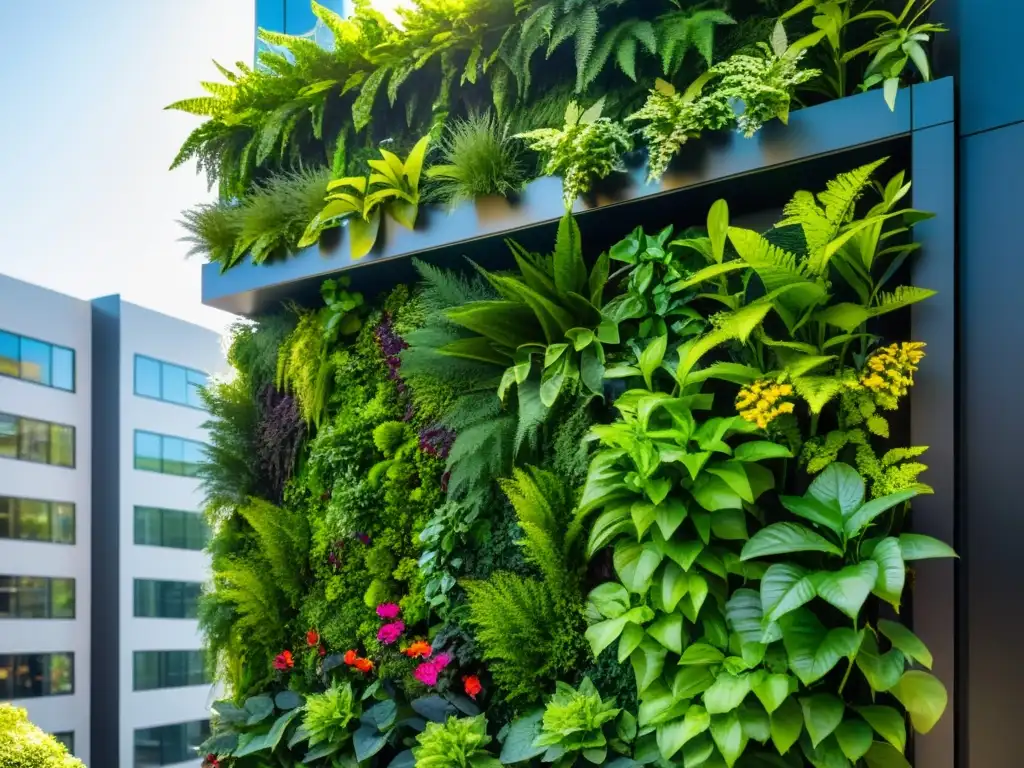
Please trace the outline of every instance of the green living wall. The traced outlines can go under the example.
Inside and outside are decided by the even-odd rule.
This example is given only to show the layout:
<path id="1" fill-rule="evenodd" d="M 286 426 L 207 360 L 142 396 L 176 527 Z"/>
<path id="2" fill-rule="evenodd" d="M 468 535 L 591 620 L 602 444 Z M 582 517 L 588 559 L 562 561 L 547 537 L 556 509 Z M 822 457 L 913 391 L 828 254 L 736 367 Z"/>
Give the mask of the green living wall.
<path id="1" fill-rule="evenodd" d="M 911 734 L 930 731 L 948 704 L 927 649 L 899 617 L 918 559 L 956 556 L 946 544 L 911 532 L 911 500 L 928 492 L 921 448 L 904 445 L 905 403 L 926 350 L 908 336 L 907 308 L 933 293 L 905 283 L 914 225 L 931 215 L 907 208 L 911 183 L 894 163 L 882 160 L 841 174 L 821 190 L 797 191 L 764 233 L 734 225 L 724 199 L 709 208 L 701 228 L 632 232 L 603 252 L 589 247 L 568 212 L 544 254 L 508 242 L 507 271 L 448 271 L 417 261 L 419 281 L 366 297 L 346 278 L 324 282 L 318 307 L 292 306 L 236 327 L 229 353 L 235 376 L 206 389 L 212 449 L 204 469 L 214 577 L 202 596 L 200 620 L 216 673 L 229 695 L 215 704 L 208 766 L 495 767 L 499 765 L 880 768 L 906 767 Z M 540 172 L 563 177 L 567 208 L 638 143 L 655 178 L 700 131 L 738 128 L 747 133 L 809 101 L 878 85 L 890 103 L 910 69 L 929 75 L 923 45 L 938 26 L 920 20 L 930 3 L 780 2 L 680 3 L 567 0 L 419 0 L 398 30 L 363 3 L 347 22 L 313 5 L 337 39 L 332 52 L 292 37 L 266 36 L 288 50 L 207 87 L 211 97 L 176 105 L 210 116 L 183 148 L 220 186 L 221 200 L 186 215 L 198 250 L 223 266 L 282 257 L 343 222 L 355 256 L 370 252 L 381 226 L 414 226 L 421 197 L 454 203 L 513 192 Z"/>

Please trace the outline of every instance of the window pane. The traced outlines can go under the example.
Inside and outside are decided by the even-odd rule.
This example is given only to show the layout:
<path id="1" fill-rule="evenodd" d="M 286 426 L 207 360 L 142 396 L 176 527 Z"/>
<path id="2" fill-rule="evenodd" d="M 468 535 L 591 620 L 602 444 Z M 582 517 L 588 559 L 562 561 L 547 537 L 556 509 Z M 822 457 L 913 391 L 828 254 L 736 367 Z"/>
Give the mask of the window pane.
<path id="1" fill-rule="evenodd" d="M 18 503 L 19 507 L 18 524 L 16 534 L 19 539 L 41 541 L 49 541 L 51 537 L 49 503 L 42 501 L 27 499 L 22 499 Z"/>
<path id="2" fill-rule="evenodd" d="M 69 754 L 74 754 L 74 731 L 68 731 L 66 732 L 59 732 L 52 734 L 54 738 L 65 746 Z"/>
<path id="3" fill-rule="evenodd" d="M 134 582 L 134 617 L 157 617 L 157 591 L 159 582 L 148 580 L 136 579 Z"/>
<path id="4" fill-rule="evenodd" d="M 161 457 L 161 437 L 152 433 L 135 431 L 135 467 L 139 469 L 160 472 L 162 468 Z"/>
<path id="5" fill-rule="evenodd" d="M 162 441 L 163 449 L 162 453 L 163 459 L 163 472 L 167 474 L 180 475 L 184 475 L 184 441 L 179 438 L 163 436 Z"/>
<path id="6" fill-rule="evenodd" d="M 49 449 L 50 443 L 50 424 L 32 419 L 21 418 L 19 428 L 20 433 L 19 442 L 19 458 L 36 462 L 49 463 L 50 455 Z"/>
<path id="7" fill-rule="evenodd" d="M 35 698 L 44 695 L 45 668 L 47 661 L 46 657 L 40 653 L 30 655 L 17 655 L 15 665 L 15 675 L 14 698 Z"/>
<path id="8" fill-rule="evenodd" d="M 50 610 L 49 599 L 49 579 L 34 577 L 18 577 L 16 588 L 17 617 L 24 619 L 37 619 L 48 618 Z"/>
<path id="9" fill-rule="evenodd" d="M 160 687 L 159 661 L 159 653 L 153 652 L 135 651 L 134 656 L 134 678 L 133 689 L 137 691 L 155 689 Z"/>
<path id="10" fill-rule="evenodd" d="M 205 408 L 204 404 L 200 395 L 200 388 L 206 386 L 207 382 L 207 376 L 201 372 L 190 370 L 187 372 L 188 390 L 187 395 L 188 405 L 199 408 Z"/>
<path id="11" fill-rule="evenodd" d="M 184 513 L 176 510 L 162 510 L 163 526 L 163 533 L 162 542 L 163 546 L 177 548 L 181 549 L 186 547 L 186 537 Z"/>
<path id="12" fill-rule="evenodd" d="M 206 448 L 203 444 L 191 441 L 184 441 L 184 474 L 190 477 L 194 477 L 198 475 L 200 465 L 206 461 Z"/>
<path id="13" fill-rule="evenodd" d="M 15 534 L 15 517 L 17 506 L 17 502 L 14 498 L 0 496 L 0 538 L 14 538 Z"/>
<path id="14" fill-rule="evenodd" d="M 183 600 L 184 602 L 184 618 L 194 619 L 198 617 L 198 605 L 201 589 L 201 585 L 197 583 L 185 583 Z"/>
<path id="15" fill-rule="evenodd" d="M 16 587 L 16 577 L 10 576 L 0 576 L 0 618 L 17 618 Z"/>
<path id="16" fill-rule="evenodd" d="M 158 615 L 165 618 L 185 618 L 185 605 L 184 600 L 185 584 L 181 582 L 166 581 L 160 583 L 159 592 Z"/>
<path id="17" fill-rule="evenodd" d="M 51 654 L 49 666 L 49 695 L 69 694 L 73 692 L 73 654 Z"/>
<path id="18" fill-rule="evenodd" d="M 161 394 L 160 385 L 160 362 L 136 355 L 135 360 L 135 392 L 140 395 L 156 398 L 160 398 Z"/>
<path id="19" fill-rule="evenodd" d="M 75 544 L 75 504 L 55 502 L 51 504 L 52 516 L 52 541 L 64 544 Z"/>
<path id="20" fill-rule="evenodd" d="M 161 533 L 161 515 L 159 510 L 147 507 L 134 507 L 134 541 L 136 545 L 159 546 Z"/>
<path id="21" fill-rule="evenodd" d="M 70 619 L 75 617 L 75 579 L 55 578 L 51 581 L 51 617 L 55 619 L 65 618 Z"/>
<path id="22" fill-rule="evenodd" d="M 73 467 L 75 462 L 74 437 L 75 433 L 73 427 L 54 424 L 50 426 L 51 452 L 51 463 L 57 466 Z"/>
<path id="23" fill-rule="evenodd" d="M 52 350 L 52 386 L 72 392 L 75 388 L 74 363 L 74 351 L 63 347 L 54 346 Z"/>
<path id="24" fill-rule="evenodd" d="M 162 366 L 162 399 L 169 402 L 180 404 L 187 404 L 187 385 L 185 369 L 171 364 L 164 363 Z"/>
<path id="25" fill-rule="evenodd" d="M 19 351 L 20 337 L 4 331 L 0 331 L 0 375 L 20 377 L 20 367 L 19 362 L 20 358 Z"/>
<path id="26" fill-rule="evenodd" d="M 22 337 L 21 342 L 21 378 L 48 385 L 51 383 L 51 345 Z"/>
<path id="27" fill-rule="evenodd" d="M 15 657 L 12 655 L 6 655 L 0 654 L 0 701 L 12 700 L 13 696 L 15 673 Z"/>
<path id="28" fill-rule="evenodd" d="M 206 524 L 201 515 L 197 513 L 188 513 L 185 515 L 186 523 L 186 547 L 191 550 L 201 551 L 206 545 L 208 537 Z"/>
<path id="29" fill-rule="evenodd" d="M 17 458 L 18 454 L 18 417 L 7 414 L 0 414 L 0 457 L 9 458 Z"/>

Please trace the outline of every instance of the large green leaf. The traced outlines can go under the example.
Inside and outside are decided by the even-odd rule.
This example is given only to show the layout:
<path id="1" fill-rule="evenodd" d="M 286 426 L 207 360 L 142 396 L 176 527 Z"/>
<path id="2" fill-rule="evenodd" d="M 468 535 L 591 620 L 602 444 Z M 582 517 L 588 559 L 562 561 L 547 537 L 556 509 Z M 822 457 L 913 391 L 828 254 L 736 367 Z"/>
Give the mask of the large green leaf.
<path id="1" fill-rule="evenodd" d="M 811 484 L 807 494 L 826 504 L 833 504 L 839 509 L 844 520 L 850 518 L 863 504 L 865 492 L 865 484 L 859 473 L 852 467 L 841 462 L 834 462 L 827 467 Z"/>
<path id="2" fill-rule="evenodd" d="M 907 561 L 938 558 L 954 558 L 959 557 L 952 548 L 939 540 L 929 536 L 908 533 L 899 535 L 899 541 L 903 559 Z"/>
<path id="3" fill-rule="evenodd" d="M 905 576 L 906 568 L 898 540 L 893 537 L 888 537 L 878 542 L 871 553 L 871 559 L 878 564 L 878 576 L 872 592 L 890 604 L 898 611 L 905 582 Z"/>
<path id="4" fill-rule="evenodd" d="M 892 694 L 896 697 L 908 712 L 915 730 L 923 734 L 930 732 L 942 716 L 948 702 L 948 694 L 942 682 L 929 673 L 917 670 L 908 670 L 892 690 Z"/>
<path id="5" fill-rule="evenodd" d="M 501 750 L 500 759 L 502 763 L 508 765 L 525 762 L 544 753 L 547 748 L 534 746 L 535 741 L 540 732 L 544 710 L 540 709 L 516 720 L 510 726 Z"/>
<path id="6" fill-rule="evenodd" d="M 877 517 L 890 509 L 919 495 L 919 490 L 910 488 L 886 496 L 869 501 L 863 505 L 851 516 L 845 521 L 845 530 L 848 537 L 852 538 L 860 534 Z"/>
<path id="7" fill-rule="evenodd" d="M 244 703 L 244 709 L 248 714 L 246 725 L 254 725 L 262 721 L 267 718 L 273 713 L 274 707 L 273 699 L 269 696 L 265 695 L 259 695 L 248 698 Z"/>
<path id="8" fill-rule="evenodd" d="M 674 675 L 672 683 L 672 694 L 675 699 L 680 700 L 694 697 L 709 689 L 715 681 L 715 676 L 706 665 L 694 665 L 680 667 Z"/>
<path id="9" fill-rule="evenodd" d="M 556 241 L 553 263 L 553 269 L 556 288 L 560 294 L 566 294 L 570 292 L 581 293 L 585 291 L 588 277 L 582 254 L 581 238 L 579 228 L 571 213 L 567 211 L 560 221 Z"/>
<path id="10" fill-rule="evenodd" d="M 875 636 L 868 630 L 864 635 L 855 663 L 864 675 L 872 689 L 877 692 L 889 691 L 898 683 L 905 667 L 905 657 L 899 650 L 892 650 L 884 654 L 880 653 Z"/>
<path id="11" fill-rule="evenodd" d="M 691 665 L 708 665 L 721 663 L 725 658 L 722 651 L 706 643 L 694 643 L 686 648 L 682 654 L 678 663 L 682 666 Z"/>
<path id="12" fill-rule="evenodd" d="M 721 276 L 727 274 L 747 268 L 747 265 L 738 260 L 712 265 L 699 270 L 689 277 L 678 281 L 669 285 L 669 290 L 674 293 L 688 289 Z"/>
<path id="13" fill-rule="evenodd" d="M 743 728 L 737 712 L 730 713 L 712 717 L 710 728 L 713 740 L 728 768 L 732 768 L 743 753 L 749 740 Z"/>
<path id="14" fill-rule="evenodd" d="M 872 728 L 862 720 L 854 718 L 848 718 L 838 725 L 835 732 L 836 739 L 845 756 L 855 764 L 870 748 L 873 740 Z"/>
<path id="15" fill-rule="evenodd" d="M 382 733 L 374 727 L 363 725 L 353 735 L 353 743 L 356 760 L 360 762 L 366 761 L 381 751 L 387 743 L 389 733 Z"/>
<path id="16" fill-rule="evenodd" d="M 588 599 L 599 613 L 607 619 L 619 618 L 629 610 L 630 601 L 629 594 L 623 586 L 615 582 L 607 582 L 592 590 L 588 595 Z"/>
<path id="17" fill-rule="evenodd" d="M 880 705 L 857 707 L 857 712 L 865 719 L 875 732 L 881 736 L 901 753 L 905 750 L 907 737 L 904 715 L 894 708 Z"/>
<path id="18" fill-rule="evenodd" d="M 626 504 L 621 504 L 608 509 L 599 516 L 592 527 L 587 546 L 587 557 L 591 558 L 599 551 L 623 534 L 630 532 L 633 528 L 633 523 L 630 516 L 630 506 Z"/>
<path id="19" fill-rule="evenodd" d="M 843 521 L 840 510 L 836 505 L 823 502 L 813 496 L 809 495 L 800 497 L 792 496 L 781 496 L 780 501 L 785 508 L 796 515 L 819 525 L 823 526 L 840 535 L 843 530 Z"/>
<path id="20" fill-rule="evenodd" d="M 742 645 L 751 644 L 767 644 L 779 640 L 781 631 L 778 624 L 764 622 L 760 595 L 754 590 L 742 588 L 736 590 L 732 595 L 726 605 L 726 620 L 730 630 L 737 634 Z"/>
<path id="21" fill-rule="evenodd" d="M 930 670 L 933 663 L 932 654 L 921 640 L 908 628 L 897 622 L 883 619 L 878 622 L 878 628 L 881 633 L 890 640 L 894 648 L 898 649 L 907 657 L 919 663 Z"/>
<path id="22" fill-rule="evenodd" d="M 764 674 L 763 678 L 752 684 L 752 691 L 770 715 L 774 713 L 788 697 L 795 681 L 787 675 L 779 673 Z"/>
<path id="23" fill-rule="evenodd" d="M 662 645 L 652 638 L 645 638 L 641 644 L 630 657 L 630 661 L 633 668 L 636 681 L 638 694 L 642 695 L 654 682 L 660 678 L 663 670 L 667 651 Z"/>
<path id="24" fill-rule="evenodd" d="M 836 628 L 828 631 L 806 607 L 786 615 L 780 622 L 783 635 L 783 641 L 789 660 L 790 668 L 805 685 L 810 685 L 823 677 L 835 667 L 842 658 L 852 656 L 859 647 L 860 635 L 851 628 Z"/>
<path id="25" fill-rule="evenodd" d="M 777 458 L 792 458 L 792 452 L 785 446 L 767 441 L 755 441 L 741 444 L 735 448 L 733 456 L 736 461 L 747 462 L 754 462 Z"/>
<path id="26" fill-rule="evenodd" d="M 813 578 L 816 591 L 819 596 L 852 618 L 856 619 L 866 599 L 873 589 L 878 577 L 879 568 L 877 563 L 871 560 L 867 560 L 856 565 L 848 566 L 838 571 L 823 571 L 815 573 Z"/>
<path id="27" fill-rule="evenodd" d="M 795 699 L 787 698 L 776 711 L 771 714 L 771 737 L 774 745 L 780 754 L 786 754 L 799 738 L 803 730 L 804 720 L 802 709 Z"/>
<path id="28" fill-rule="evenodd" d="M 704 694 L 704 704 L 708 713 L 713 715 L 727 713 L 736 710 L 750 691 L 750 682 L 749 675 L 736 676 L 723 671 L 716 678 L 714 683 Z"/>
<path id="29" fill-rule="evenodd" d="M 655 622 L 648 627 L 647 633 L 667 649 L 678 654 L 682 652 L 683 632 L 683 616 L 677 613 L 660 614 Z"/>
<path id="30" fill-rule="evenodd" d="M 817 747 L 822 741 L 833 733 L 842 721 L 845 708 L 843 701 L 832 694 L 823 693 L 810 696 L 802 697 L 799 701 L 803 712 L 805 725 L 813 746 Z"/>
<path id="31" fill-rule="evenodd" d="M 808 572 L 798 566 L 786 563 L 778 563 L 769 567 L 761 579 L 761 599 L 764 616 L 770 621 L 778 621 L 781 617 L 805 604 L 814 598 L 816 593 L 814 584 Z"/>
<path id="32" fill-rule="evenodd" d="M 355 216 L 348 219 L 348 228 L 350 243 L 350 256 L 352 260 L 357 260 L 366 256 L 372 250 L 378 235 L 381 217 L 379 208 L 375 208 L 366 218 Z"/>
<path id="33" fill-rule="evenodd" d="M 689 578 L 679 565 L 670 559 L 665 565 L 659 578 L 660 586 L 660 596 L 663 610 L 670 613 L 674 611 L 679 602 L 689 591 Z"/>
<path id="34" fill-rule="evenodd" d="M 537 341 L 541 336 L 541 330 L 532 311 L 528 307 L 515 302 L 498 300 L 473 302 L 449 309 L 444 312 L 447 319 L 459 326 L 463 327 L 511 350 L 517 349 L 520 345 Z"/>
<path id="35" fill-rule="evenodd" d="M 667 347 L 667 336 L 662 335 L 654 338 L 647 345 L 641 353 L 639 359 L 639 367 L 646 383 L 648 388 L 653 388 L 652 378 L 654 373 L 661 366 Z"/>
<path id="36" fill-rule="evenodd" d="M 744 546 L 740 556 L 743 561 L 778 554 L 788 554 L 804 551 L 819 551 L 839 556 L 843 553 L 837 546 L 804 526 L 794 523 L 778 523 L 768 526 L 755 534 Z"/>
<path id="37" fill-rule="evenodd" d="M 863 758 L 868 768 L 913 768 L 902 753 L 889 744 L 878 742 L 873 742 L 870 748 Z"/>
<path id="38" fill-rule="evenodd" d="M 644 544 L 625 542 L 621 542 L 616 545 L 613 560 L 613 564 L 621 582 L 628 590 L 636 594 L 646 594 L 650 588 L 653 575 L 662 560 L 662 555 L 656 550 L 652 544 Z"/>

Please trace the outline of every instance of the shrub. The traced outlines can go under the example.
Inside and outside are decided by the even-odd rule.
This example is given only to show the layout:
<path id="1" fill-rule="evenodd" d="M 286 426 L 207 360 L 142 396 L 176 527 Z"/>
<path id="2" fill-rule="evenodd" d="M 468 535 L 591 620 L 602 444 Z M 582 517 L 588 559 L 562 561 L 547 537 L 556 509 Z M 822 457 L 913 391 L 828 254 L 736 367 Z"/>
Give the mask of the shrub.
<path id="1" fill-rule="evenodd" d="M 436 180 L 435 193 L 442 201 L 452 204 L 490 195 L 507 197 L 521 189 L 525 179 L 524 167 L 514 141 L 491 112 L 455 121 L 450 126 L 440 145 L 442 162 L 426 171 L 428 177 Z"/>
<path id="2" fill-rule="evenodd" d="M 68 754 L 66 748 L 53 737 L 45 733 L 29 721 L 26 710 L 6 704 L 0 704 L 0 765 L 4 768 L 85 768 L 82 762 Z"/>

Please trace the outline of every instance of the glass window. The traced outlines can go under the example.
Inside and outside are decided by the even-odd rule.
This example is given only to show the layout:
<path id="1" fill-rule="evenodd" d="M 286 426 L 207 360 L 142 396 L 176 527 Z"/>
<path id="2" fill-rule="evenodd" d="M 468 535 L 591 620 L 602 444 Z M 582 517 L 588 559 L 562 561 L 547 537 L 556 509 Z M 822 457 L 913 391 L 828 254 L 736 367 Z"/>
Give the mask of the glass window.
<path id="1" fill-rule="evenodd" d="M 74 731 L 67 731 L 65 732 L 57 732 L 52 734 L 54 738 L 65 746 L 69 754 L 74 754 Z"/>
<path id="2" fill-rule="evenodd" d="M 162 510 L 163 526 L 163 541 L 166 546 L 180 549 L 184 549 L 186 545 L 185 521 L 183 512 L 175 510 Z"/>
<path id="3" fill-rule="evenodd" d="M 185 517 L 186 523 L 186 549 L 199 551 L 205 548 L 209 538 L 207 525 L 201 515 L 197 513 L 186 513 Z"/>
<path id="4" fill-rule="evenodd" d="M 40 463 L 48 463 L 50 456 L 50 423 L 32 419 L 22 418 L 19 425 L 19 458 Z"/>
<path id="5" fill-rule="evenodd" d="M 52 387 L 74 392 L 75 386 L 75 376 L 74 351 L 64 347 L 54 346 L 52 350 Z"/>
<path id="6" fill-rule="evenodd" d="M 74 467 L 75 461 L 75 435 L 74 428 L 64 425 L 50 424 L 50 439 L 51 443 L 50 462 L 57 466 Z"/>
<path id="7" fill-rule="evenodd" d="M 17 605 L 16 602 L 16 577 L 0 575 L 0 618 L 16 618 Z"/>
<path id="8" fill-rule="evenodd" d="M 4 497 L 0 496 L 0 538 L 14 538 L 16 507 L 15 500 L 9 497 Z"/>
<path id="9" fill-rule="evenodd" d="M 18 654 L 0 655 L 0 700 L 31 698 L 74 693 L 74 659 L 72 653 L 52 653 L 50 654 Z"/>
<path id="10" fill-rule="evenodd" d="M 158 472 L 162 472 L 162 441 L 160 435 L 139 431 L 135 431 L 135 468 Z"/>
<path id="11" fill-rule="evenodd" d="M 19 503 L 18 538 L 27 540 L 46 541 L 51 539 L 50 512 L 48 503 L 43 501 L 24 499 Z"/>
<path id="12" fill-rule="evenodd" d="M 15 595 L 17 618 L 30 619 L 38 619 L 47 618 L 50 613 L 48 579 L 29 577 L 18 577 Z"/>
<path id="13" fill-rule="evenodd" d="M 158 399 L 161 397 L 161 364 L 157 361 L 136 354 L 135 359 L 135 394 Z"/>
<path id="14" fill-rule="evenodd" d="M 208 378 L 207 375 L 197 371 L 189 370 L 187 374 L 188 387 L 187 392 L 187 404 L 193 407 L 201 409 L 205 407 L 200 394 L 200 389 L 206 386 Z"/>
<path id="15" fill-rule="evenodd" d="M 134 616 L 142 618 L 158 618 L 195 619 L 198 614 L 198 600 L 202 585 L 192 582 L 164 581 L 141 579 L 136 579 L 134 583 Z"/>
<path id="16" fill-rule="evenodd" d="M 21 355 L 20 368 L 21 378 L 30 381 L 47 385 L 51 384 L 51 345 L 31 339 L 22 337 L 21 342 Z"/>
<path id="17" fill-rule="evenodd" d="M 199 513 L 186 511 L 144 507 L 134 507 L 135 531 L 134 542 L 138 545 L 158 546 L 194 550 L 198 551 L 204 549 L 208 537 L 205 522 Z"/>
<path id="18" fill-rule="evenodd" d="M 50 579 L 51 585 L 50 603 L 51 609 L 51 618 L 58 619 L 75 619 L 75 579 L 61 578 Z"/>
<path id="19" fill-rule="evenodd" d="M 196 759 L 198 747 L 210 736 L 209 720 L 203 720 L 134 730 L 134 768 L 157 768 Z"/>
<path id="20" fill-rule="evenodd" d="M 52 519 L 51 523 L 52 533 L 52 541 L 56 543 L 75 544 L 75 505 L 69 503 L 51 502 Z"/>
<path id="21" fill-rule="evenodd" d="M 75 579 L 25 576 L 0 575 L 0 618 L 15 619 L 50 619 L 75 618 Z"/>
<path id="22" fill-rule="evenodd" d="M 177 366 L 162 364 L 162 399 L 177 404 L 187 404 L 187 385 L 186 370 Z"/>
<path id="23" fill-rule="evenodd" d="M 18 418 L 12 415 L 0 413 L 0 457 L 9 458 L 18 458 Z"/>
<path id="24" fill-rule="evenodd" d="M 184 462 L 183 466 L 185 475 L 191 477 L 198 476 L 200 466 L 206 461 L 206 449 L 204 445 L 191 441 L 184 441 Z"/>
<path id="25" fill-rule="evenodd" d="M 162 436 L 162 471 L 166 474 L 172 474 L 181 476 L 185 474 L 184 467 L 184 439 L 167 436 Z"/>
<path id="26" fill-rule="evenodd" d="M 20 377 L 20 337 L 16 335 L 4 331 L 0 331 L 0 375 L 15 377 Z"/>
<path id="27" fill-rule="evenodd" d="M 158 509 L 136 506 L 134 510 L 134 544 L 139 545 L 159 546 L 161 539 L 161 526 L 162 518 Z"/>
<path id="28" fill-rule="evenodd" d="M 203 651 L 182 651 L 135 651 L 133 660 L 134 666 L 134 683 L 133 688 L 135 691 L 209 684 L 212 680 L 207 676 Z"/>

